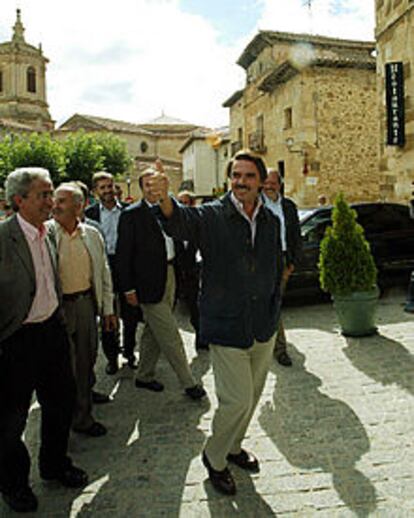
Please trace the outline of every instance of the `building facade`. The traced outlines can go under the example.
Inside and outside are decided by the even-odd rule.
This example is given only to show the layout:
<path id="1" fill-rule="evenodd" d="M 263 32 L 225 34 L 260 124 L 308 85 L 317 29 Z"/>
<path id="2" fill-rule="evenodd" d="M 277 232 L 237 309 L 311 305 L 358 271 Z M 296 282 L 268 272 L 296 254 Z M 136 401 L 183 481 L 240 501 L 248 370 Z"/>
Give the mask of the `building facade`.
<path id="1" fill-rule="evenodd" d="M 182 155 L 183 171 L 183 185 L 193 191 L 196 195 L 201 197 L 223 192 L 227 188 L 226 165 L 230 157 L 229 137 L 227 128 L 213 130 L 201 129 L 193 131 L 184 143 L 180 150 Z"/>
<path id="2" fill-rule="evenodd" d="M 414 198 L 414 20 L 414 0 L 375 0 L 376 14 L 377 63 L 378 79 L 378 100 L 381 130 L 379 144 L 380 192 L 383 199 L 390 201 L 407 201 Z M 386 82 L 386 67 L 400 67 L 399 77 L 395 77 L 394 81 L 402 86 L 400 99 L 392 99 L 394 85 L 389 83 L 387 90 Z M 390 132 L 397 131 L 397 139 L 394 141 Z M 397 114 L 393 113 L 393 107 L 397 108 Z M 398 108 L 402 109 L 398 115 Z"/>
<path id="3" fill-rule="evenodd" d="M 16 20 L 13 30 L 12 40 L 0 44 L 0 119 L 2 127 L 10 127 L 10 131 L 25 131 L 24 127 L 28 127 L 35 131 L 49 131 L 53 129 L 54 125 L 50 115 L 46 98 L 46 67 L 48 60 L 43 54 L 41 46 L 37 48 L 27 43 L 24 38 L 24 29 L 21 19 L 20 11 L 18 8 Z"/>
<path id="4" fill-rule="evenodd" d="M 285 193 L 294 198 L 301 207 L 317 206 L 318 197 L 323 194 L 332 202 L 338 191 L 343 191 L 349 201 L 374 200 L 379 199 L 378 162 L 378 148 L 379 128 L 376 96 L 375 43 L 270 31 L 260 31 L 244 50 L 237 63 L 247 71 L 245 88 L 236 92 L 223 104 L 230 109 L 230 136 L 232 152 L 246 146 L 263 156 L 268 166 L 277 167 L 285 179 Z"/>

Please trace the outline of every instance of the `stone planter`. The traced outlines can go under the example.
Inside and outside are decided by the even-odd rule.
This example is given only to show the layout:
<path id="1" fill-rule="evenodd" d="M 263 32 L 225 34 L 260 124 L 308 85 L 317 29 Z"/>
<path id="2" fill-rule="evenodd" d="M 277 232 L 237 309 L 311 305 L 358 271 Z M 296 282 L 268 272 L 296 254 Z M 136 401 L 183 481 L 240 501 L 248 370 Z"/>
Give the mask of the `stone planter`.
<path id="1" fill-rule="evenodd" d="M 376 309 L 379 296 L 379 291 L 377 287 L 371 291 L 361 292 L 357 292 L 344 296 L 337 295 L 333 296 L 334 305 L 338 319 L 343 335 L 352 337 L 368 336 L 376 333 L 377 329 L 375 325 Z"/>

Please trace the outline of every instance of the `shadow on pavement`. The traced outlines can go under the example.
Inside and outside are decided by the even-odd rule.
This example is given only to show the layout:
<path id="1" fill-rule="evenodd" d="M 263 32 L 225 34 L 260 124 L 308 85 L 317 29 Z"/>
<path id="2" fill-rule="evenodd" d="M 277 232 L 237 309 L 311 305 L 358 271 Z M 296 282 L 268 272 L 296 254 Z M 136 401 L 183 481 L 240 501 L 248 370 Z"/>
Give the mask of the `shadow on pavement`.
<path id="1" fill-rule="evenodd" d="M 402 344 L 396 341 L 379 334 L 370 337 L 360 338 L 346 338 L 347 346 L 343 351 L 355 368 L 367 375 L 372 379 L 385 385 L 395 384 L 414 395 L 414 356 Z"/>
<path id="2" fill-rule="evenodd" d="M 355 412 L 344 402 L 329 397 L 320 391 L 321 380 L 304 368 L 304 355 L 292 346 L 293 367 L 288 369 L 274 365 L 273 370 L 277 378 L 272 403 L 268 402 L 260 408 L 259 423 L 281 453 L 291 465 L 308 470 L 318 470 L 332 474 L 333 486 L 344 503 L 359 517 L 365 517 L 376 509 L 377 496 L 375 488 L 367 477 L 355 468 L 356 463 L 370 448 L 369 439 L 363 426 Z"/>

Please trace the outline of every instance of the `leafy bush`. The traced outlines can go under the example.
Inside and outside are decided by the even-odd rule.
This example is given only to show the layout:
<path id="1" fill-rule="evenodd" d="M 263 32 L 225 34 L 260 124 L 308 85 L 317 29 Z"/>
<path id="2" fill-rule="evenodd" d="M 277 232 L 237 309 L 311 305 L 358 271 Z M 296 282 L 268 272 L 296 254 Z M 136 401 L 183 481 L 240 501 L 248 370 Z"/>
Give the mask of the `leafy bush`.
<path id="1" fill-rule="evenodd" d="M 323 290 L 334 295 L 347 295 L 354 292 L 370 291 L 376 286 L 377 270 L 370 250 L 370 246 L 365 238 L 363 228 L 356 221 L 356 212 L 350 208 L 341 192 L 336 198 L 332 216 L 333 226 L 326 229 L 325 235 L 321 243 L 319 261 L 320 283 Z"/>

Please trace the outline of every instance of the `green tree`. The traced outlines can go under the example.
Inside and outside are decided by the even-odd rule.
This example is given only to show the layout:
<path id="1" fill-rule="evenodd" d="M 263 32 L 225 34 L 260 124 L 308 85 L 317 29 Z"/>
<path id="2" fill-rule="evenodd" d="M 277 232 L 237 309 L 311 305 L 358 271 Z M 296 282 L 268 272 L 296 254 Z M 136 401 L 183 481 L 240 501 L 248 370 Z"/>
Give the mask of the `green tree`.
<path id="1" fill-rule="evenodd" d="M 98 143 L 95 134 L 86 133 L 82 130 L 68 137 L 63 142 L 66 166 L 66 176 L 68 180 L 79 180 L 91 187 L 91 180 L 93 173 L 103 168 L 104 162 L 103 147 Z"/>
<path id="2" fill-rule="evenodd" d="M 58 184 L 64 176 L 65 162 L 63 149 L 60 142 L 53 140 L 48 133 L 33 133 L 29 135 L 8 135 L 0 144 L 0 174 L 3 181 L 9 172 L 18 167 L 27 167 L 32 166 L 45 168 L 49 170 L 52 179 L 55 184 Z"/>
<path id="3" fill-rule="evenodd" d="M 109 172 L 115 176 L 124 174 L 128 171 L 132 164 L 132 159 L 128 152 L 126 142 L 115 135 L 110 133 L 96 133 L 96 142 L 101 146 L 103 157 L 103 169 L 108 172 Z"/>
<path id="4" fill-rule="evenodd" d="M 319 259 L 320 283 L 323 290 L 335 295 L 348 295 L 354 292 L 370 291 L 376 285 L 377 270 L 371 253 L 369 244 L 365 238 L 363 228 L 356 221 L 357 212 L 349 207 L 341 192 L 336 198 L 332 216 L 333 226 L 326 229 L 325 236 L 321 242 Z"/>

